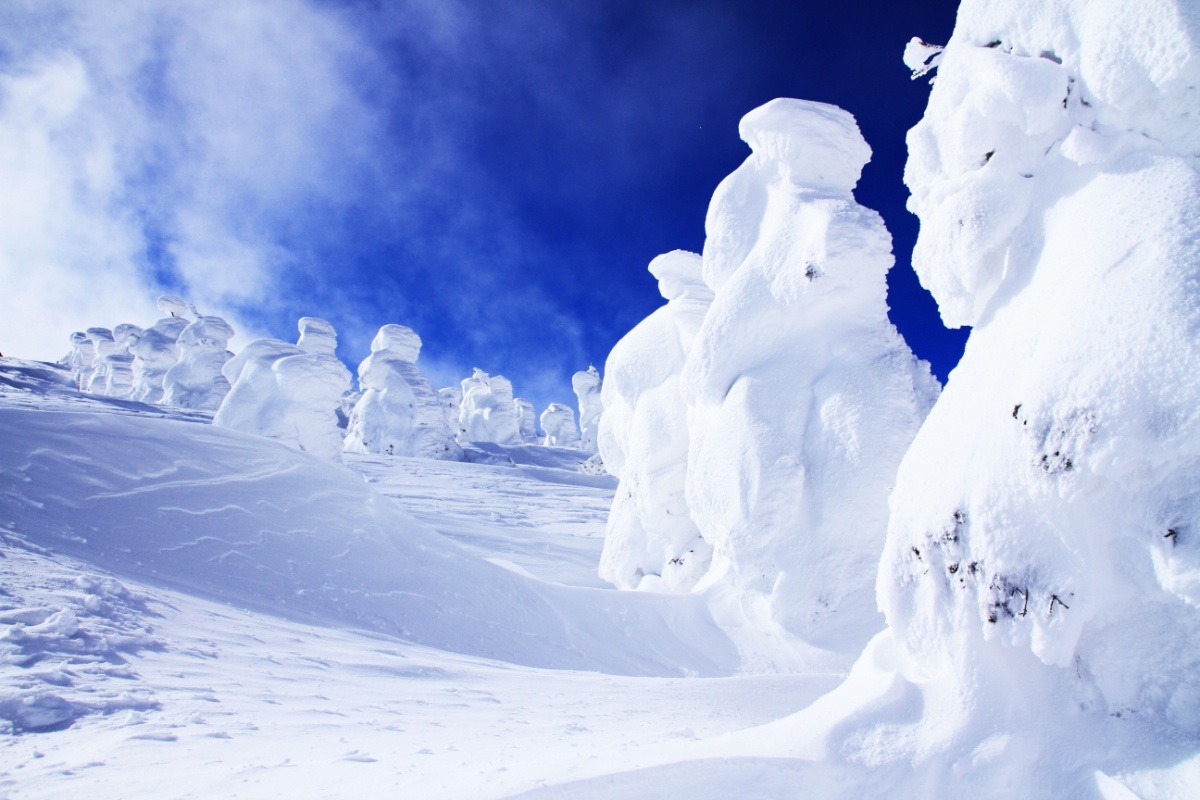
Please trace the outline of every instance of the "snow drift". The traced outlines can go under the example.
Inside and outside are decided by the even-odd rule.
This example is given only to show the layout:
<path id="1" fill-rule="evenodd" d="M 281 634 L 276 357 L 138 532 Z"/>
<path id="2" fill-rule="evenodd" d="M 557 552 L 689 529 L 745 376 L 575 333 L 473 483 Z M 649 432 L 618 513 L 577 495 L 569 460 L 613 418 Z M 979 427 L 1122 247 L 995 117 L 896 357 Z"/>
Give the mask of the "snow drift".
<path id="1" fill-rule="evenodd" d="M 371 345 L 371 354 L 359 365 L 358 374 L 362 395 L 350 413 L 345 445 L 347 451 L 444 459 L 458 459 L 461 451 L 447 422 L 441 401 L 416 364 L 422 343 L 415 331 L 400 325 L 390 324 L 381 327 Z"/>
<path id="2" fill-rule="evenodd" d="M 0 404 L 0 437 L 7 455 L 0 463 L 0 520 L 47 552 L 98 563 L 115 575 L 301 620 L 375 631 L 440 649 L 538 667 L 593 670 L 634 675 L 720 674 L 736 666 L 736 654 L 699 602 L 666 605 L 661 599 L 555 585 L 528 578 L 469 555 L 369 487 L 358 472 L 265 440 L 215 426 L 141 416 L 28 410 Z"/>
<path id="3" fill-rule="evenodd" d="M 250 343 L 224 365 L 222 374 L 232 387 L 221 403 L 213 419 L 214 425 L 266 437 L 325 458 L 338 460 L 342 449 L 342 436 L 337 423 L 337 410 L 350 382 L 350 373 L 335 356 L 336 334 L 328 321 L 305 316 L 298 323 L 300 337 L 296 346 L 275 339 L 261 339 Z"/>

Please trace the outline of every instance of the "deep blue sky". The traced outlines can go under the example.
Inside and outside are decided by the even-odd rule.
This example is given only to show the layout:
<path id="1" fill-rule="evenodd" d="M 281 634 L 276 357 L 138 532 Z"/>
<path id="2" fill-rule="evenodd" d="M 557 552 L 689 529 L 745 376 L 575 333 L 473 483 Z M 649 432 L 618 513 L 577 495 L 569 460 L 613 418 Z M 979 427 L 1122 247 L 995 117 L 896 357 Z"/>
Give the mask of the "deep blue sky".
<path id="1" fill-rule="evenodd" d="M 387 216 L 353 208 L 335 223 L 354 232 L 334 239 L 338 252 L 323 255 L 337 279 L 312 286 L 315 301 L 334 293 L 377 322 L 398 321 L 416 328 L 426 341 L 425 356 L 441 365 L 476 366 L 510 376 L 518 392 L 540 402 L 569 398 L 570 372 L 603 361 L 616 340 L 662 302 L 645 267 L 655 255 L 675 248 L 702 249 L 704 213 L 714 187 L 748 155 L 736 128 L 744 112 L 776 96 L 792 96 L 837 104 L 853 112 L 875 153 L 856 192 L 860 202 L 882 213 L 894 238 L 897 263 L 890 276 L 892 317 L 911 345 L 943 378 L 960 356 L 966 332 L 945 330 L 908 264 L 917 222 L 904 208 L 905 131 L 922 115 L 929 84 L 910 80 L 900 56 L 911 35 L 945 42 L 953 25 L 955 3 L 841 2 L 837 3 L 667 2 L 514 4 L 485 2 L 464 5 L 454 23 L 454 43 L 415 43 L 410 29 L 376 22 L 388 75 L 371 75 L 394 138 L 420 148 L 391 165 L 385 180 L 404 190 L 402 199 L 381 204 Z M 363 351 L 360 332 L 347 338 L 347 361 Z M 560 397 L 546 397 L 548 376 L 558 370 Z M 393 81 L 402 81 L 411 104 L 397 102 Z"/>
<path id="2" fill-rule="evenodd" d="M 10 163 L 23 165 L 0 188 L 28 218 L 0 229 L 0 255 L 11 249 L 22 257 L 0 261 L 0 279 L 28 287 L 0 298 L 0 337 L 56 351 L 72 328 L 154 320 L 153 297 L 163 289 L 179 292 L 208 312 L 228 314 L 243 334 L 293 339 L 298 316 L 322 315 L 341 332 L 340 356 L 354 368 L 380 325 L 397 321 L 418 330 L 426 343 L 420 362 L 437 386 L 461 380 L 475 366 L 510 377 L 517 392 L 538 404 L 570 400 L 571 372 L 603 362 L 615 342 L 662 302 L 645 266 L 662 251 L 702 248 L 705 211 L 715 186 L 749 154 L 736 132 L 740 116 L 775 96 L 832 102 L 853 112 L 875 154 L 857 190 L 859 201 L 881 213 L 894 237 L 897 265 L 890 278 L 893 321 L 942 378 L 959 358 L 965 332 L 946 332 L 908 265 L 917 222 L 904 208 L 905 133 L 922 114 L 930 86 L 910 80 L 900 57 L 910 36 L 945 42 L 954 22 L 953 2 L 744 2 L 709 0 L 148 0 L 136 5 L 41 1 L 0 7 L 0 133 Z"/>

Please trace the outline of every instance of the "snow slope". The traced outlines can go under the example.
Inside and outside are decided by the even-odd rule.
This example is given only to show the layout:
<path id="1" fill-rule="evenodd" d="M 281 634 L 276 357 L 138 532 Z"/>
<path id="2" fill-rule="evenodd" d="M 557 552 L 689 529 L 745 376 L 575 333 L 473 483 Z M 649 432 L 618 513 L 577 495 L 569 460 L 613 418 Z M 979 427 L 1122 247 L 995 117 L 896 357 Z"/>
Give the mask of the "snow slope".
<path id="1" fill-rule="evenodd" d="M 697 599 L 592 588 L 613 480 L 577 472 L 580 451 L 514 447 L 504 464 L 473 464 L 349 454 L 352 470 L 263 439 L 209 426 L 202 415 L 75 393 L 69 372 L 5 358 L 0 364 L 0 575 L 0 710 L 14 734 L 0 739 L 0 794 L 17 797 L 106 796 L 387 796 L 399 789 L 420 797 L 497 797 L 611 772 L 614 754 L 630 764 L 655 764 L 655 753 L 771 720 L 781 705 L 795 710 L 834 685 L 837 675 L 737 675 L 737 655 Z"/>

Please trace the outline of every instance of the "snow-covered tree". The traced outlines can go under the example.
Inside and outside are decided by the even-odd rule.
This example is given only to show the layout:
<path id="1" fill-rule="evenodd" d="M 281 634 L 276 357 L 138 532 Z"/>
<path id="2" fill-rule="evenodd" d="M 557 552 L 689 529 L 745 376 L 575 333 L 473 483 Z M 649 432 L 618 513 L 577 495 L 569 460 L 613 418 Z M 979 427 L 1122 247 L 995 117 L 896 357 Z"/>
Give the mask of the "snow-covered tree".
<path id="1" fill-rule="evenodd" d="M 1194 757 L 1200 726 L 1200 295 L 1200 92 L 1200 6 L 1169 0 L 1130 3 L 1095 0 L 966 0 L 942 57 L 924 118 L 910 133 L 906 179 L 921 226 L 913 264 L 948 324 L 973 326 L 964 356 L 898 470 L 878 596 L 889 623 L 821 714 L 797 720 L 797 730 L 822 731 L 825 749 L 854 761 L 867 752 L 882 781 L 919 763 L 932 765 L 919 790 L 937 796 L 1078 797 L 1186 796 L 1138 789 L 1138 774 Z M 888 746 L 871 744 L 886 724 Z"/>
<path id="2" fill-rule="evenodd" d="M 472 376 L 462 381 L 462 389 L 459 420 L 463 438 L 467 441 L 506 444 L 518 444 L 521 440 L 520 423 L 514 403 L 512 384 L 501 375 L 491 376 L 476 367 Z"/>
<path id="3" fill-rule="evenodd" d="M 163 378 L 164 397 L 162 402 L 167 405 L 215 412 L 230 389 L 230 382 L 222 375 L 222 368 L 230 356 L 226 349 L 229 339 L 235 334 L 233 329 L 223 318 L 212 316 L 198 316 L 196 320 L 186 326 L 177 341 L 179 360 L 168 369 Z"/>
<path id="4" fill-rule="evenodd" d="M 447 422 L 440 399 L 416 364 L 422 343 L 415 331 L 400 325 L 390 324 L 382 327 L 371 344 L 371 354 L 359 365 L 358 374 L 362 395 L 350 415 L 345 447 L 349 451 L 453 460 L 461 457 L 461 451 Z"/>
<path id="5" fill-rule="evenodd" d="M 540 416 L 540 425 L 545 434 L 543 445 L 548 446 L 578 448 L 580 443 L 579 434 L 575 421 L 574 410 L 569 406 L 558 403 L 550 403 Z"/>
<path id="6" fill-rule="evenodd" d="M 712 293 L 701 278 L 701 258 L 692 252 L 676 251 L 656 257 L 648 267 L 667 303 L 637 325 L 615 345 L 606 362 L 602 392 L 604 413 L 599 420 L 598 445 L 605 469 L 620 480 L 608 520 L 600 568 L 600 576 L 623 589 L 690 590 L 709 565 L 711 548 L 702 538 L 687 509 L 685 495 L 688 443 L 686 408 L 679 386 L 679 377 L 697 331 L 712 300 Z"/>
<path id="7" fill-rule="evenodd" d="M 342 435 L 337 423 L 337 410 L 350 382 L 350 373 L 335 355 L 336 333 L 329 323 L 318 318 L 304 317 L 298 323 L 300 338 L 296 346 L 272 338 L 252 341 L 224 365 L 224 377 L 232 386 L 213 418 L 213 424 L 277 440 L 292 447 L 332 460 L 339 460 L 342 447 Z"/>
<path id="8" fill-rule="evenodd" d="M 602 398 L 602 379 L 593 364 L 585 371 L 576 372 L 572 378 L 572 387 L 577 399 L 579 412 L 580 448 L 586 453 L 598 453 L 597 441 L 599 424 L 604 408 Z"/>

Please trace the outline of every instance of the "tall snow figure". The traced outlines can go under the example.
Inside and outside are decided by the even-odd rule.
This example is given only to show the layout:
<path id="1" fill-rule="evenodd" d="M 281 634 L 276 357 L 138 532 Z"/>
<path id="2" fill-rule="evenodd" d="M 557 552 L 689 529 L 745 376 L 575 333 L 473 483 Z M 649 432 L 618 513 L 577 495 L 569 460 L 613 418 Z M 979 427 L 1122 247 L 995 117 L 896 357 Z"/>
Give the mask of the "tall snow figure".
<path id="1" fill-rule="evenodd" d="M 600 419 L 604 409 L 602 399 L 602 380 L 594 365 L 590 365 L 588 370 L 576 372 L 572 378 L 572 386 L 578 402 L 580 435 L 580 449 L 587 453 L 598 453 L 597 437 Z"/>
<path id="2" fill-rule="evenodd" d="M 213 316 L 199 316 L 182 331 L 178 340 L 179 360 L 167 370 L 163 379 L 163 404 L 206 411 L 218 409 L 231 384 L 222 374 L 222 368 L 229 357 L 226 347 L 235 330 L 223 319 Z"/>
<path id="3" fill-rule="evenodd" d="M 867 746 L 871 762 L 908 771 L 916 759 L 939 765 L 920 789 L 930 796 L 1082 797 L 1191 796 L 1197 777 L 1151 776 L 1196 755 L 1200 720 L 1200 297 L 1200 92 L 1200 5 L 1170 0 L 1142 2 L 966 0 L 943 56 L 925 116 L 909 135 L 908 183 L 921 226 L 913 263 L 949 324 L 974 326 L 964 355 L 898 472 L 878 592 L 889 626 L 854 669 L 844 699 L 863 705 L 832 727 L 838 740 L 824 745 L 853 759 Z M 864 730 L 883 719 L 896 746 L 886 757 Z"/>
<path id="4" fill-rule="evenodd" d="M 535 420 L 536 416 L 535 407 L 530 401 L 520 398 L 514 398 L 514 404 L 519 421 L 520 434 L 523 441 L 533 444 L 538 438 Z"/>
<path id="5" fill-rule="evenodd" d="M 178 339 L 189 323 L 186 319 L 176 316 L 169 316 L 159 320 L 152 326 L 144 331 L 139 339 L 128 348 L 132 355 L 133 399 L 146 403 L 161 403 L 164 395 L 163 384 L 166 373 L 178 360 Z"/>
<path id="6" fill-rule="evenodd" d="M 113 328 L 113 340 L 110 347 L 102 347 L 98 356 L 103 359 L 105 376 L 102 393 L 108 396 L 120 398 L 132 398 L 134 377 L 132 369 L 134 358 L 129 349 L 136 344 L 143 334 L 143 328 L 129 323 L 123 323 Z"/>
<path id="7" fill-rule="evenodd" d="M 476 367 L 472 377 L 462 381 L 462 392 L 460 408 L 460 426 L 466 441 L 506 444 L 516 444 L 521 441 L 519 420 L 514 402 L 512 384 L 501 375 L 491 376 Z"/>
<path id="8" fill-rule="evenodd" d="M 753 154 L 717 188 L 707 215 L 702 275 L 715 295 L 683 368 L 683 393 L 689 405 L 688 509 L 703 535 L 714 547 L 712 567 L 701 584 L 732 588 L 740 610 L 763 623 L 778 624 L 818 648 L 854 654 L 884 624 L 875 604 L 875 575 L 887 527 L 888 495 L 901 459 L 936 396 L 937 386 L 925 363 L 917 360 L 887 318 L 886 275 L 893 263 L 890 238 L 879 215 L 857 204 L 851 193 L 871 152 L 849 112 L 820 103 L 779 98 L 745 115 L 738 129 Z"/>
<path id="9" fill-rule="evenodd" d="M 452 460 L 460 458 L 462 453 L 447 422 L 440 399 L 416 364 L 422 343 L 415 331 L 400 325 L 390 324 L 382 327 L 371 344 L 371 353 L 358 367 L 359 383 L 363 393 L 350 415 L 344 449 L 354 452 L 372 453 Z"/>
<path id="10" fill-rule="evenodd" d="M 680 374 L 696 334 L 712 300 L 712 294 L 701 278 L 701 256 L 686 251 L 676 251 L 656 257 L 648 267 L 667 303 L 636 326 L 615 345 L 606 362 L 602 393 L 604 413 L 599 422 L 598 445 L 605 469 L 620 479 L 608 520 L 599 575 L 623 589 L 689 591 L 710 564 L 711 550 L 689 515 L 685 499 L 688 440 L 686 408 L 679 386 Z"/>
<path id="11" fill-rule="evenodd" d="M 545 434 L 543 445 L 548 446 L 578 448 L 580 443 L 579 433 L 576 427 L 574 412 L 569 406 L 558 403 L 550 403 L 540 416 L 540 425 Z"/>
<path id="12" fill-rule="evenodd" d="M 91 365 L 91 369 L 86 383 L 80 387 L 92 394 L 105 394 L 109 365 L 108 358 L 117 352 L 118 348 L 111 329 L 100 327 L 91 327 L 86 330 L 86 335 L 92 345 L 94 355 Z"/>
<path id="13" fill-rule="evenodd" d="M 66 363 L 74 375 L 76 388 L 85 392 L 94 370 L 95 352 L 95 346 L 86 333 L 77 331 L 72 333 L 70 337 L 72 348 L 66 359 Z"/>
<path id="14" fill-rule="evenodd" d="M 350 387 L 350 373 L 334 354 L 337 340 L 333 327 L 324 320 L 304 316 L 298 323 L 300 337 L 296 346 L 275 339 L 261 339 L 250 343 L 224 365 L 224 376 L 232 386 L 213 419 L 213 424 L 277 440 L 292 447 L 332 460 L 339 460 L 342 447 L 342 435 L 337 423 L 337 413 L 343 393 Z"/>

